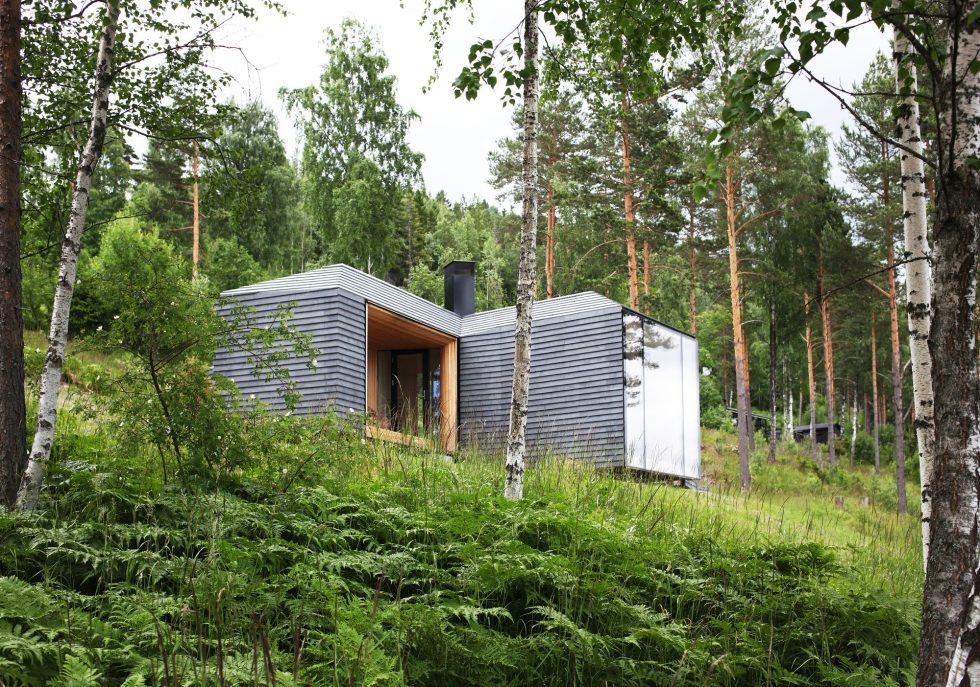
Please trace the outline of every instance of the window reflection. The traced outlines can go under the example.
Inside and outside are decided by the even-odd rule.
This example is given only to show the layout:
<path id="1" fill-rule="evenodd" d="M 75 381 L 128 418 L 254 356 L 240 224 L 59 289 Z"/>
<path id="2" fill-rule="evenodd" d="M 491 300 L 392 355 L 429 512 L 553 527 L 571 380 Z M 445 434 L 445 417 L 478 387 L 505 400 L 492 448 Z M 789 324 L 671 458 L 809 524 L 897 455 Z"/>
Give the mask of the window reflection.
<path id="1" fill-rule="evenodd" d="M 626 312 L 623 317 L 624 335 L 623 359 L 626 445 L 626 466 L 677 476 L 696 477 L 700 474 L 699 463 L 700 437 L 696 342 L 690 340 L 673 330 L 634 313 Z"/>

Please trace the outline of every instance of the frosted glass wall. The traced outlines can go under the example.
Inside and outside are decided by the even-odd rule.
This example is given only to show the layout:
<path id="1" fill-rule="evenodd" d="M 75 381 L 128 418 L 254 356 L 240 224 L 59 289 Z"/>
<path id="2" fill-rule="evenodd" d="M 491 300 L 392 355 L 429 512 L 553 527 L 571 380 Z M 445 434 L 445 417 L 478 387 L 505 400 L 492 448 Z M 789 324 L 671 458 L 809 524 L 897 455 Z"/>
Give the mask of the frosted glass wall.
<path id="1" fill-rule="evenodd" d="M 626 450 L 626 464 L 630 467 L 676 476 L 692 478 L 700 478 L 700 443 L 698 358 L 696 341 L 673 330 L 634 313 L 626 312 L 624 316 L 624 375 Z"/>

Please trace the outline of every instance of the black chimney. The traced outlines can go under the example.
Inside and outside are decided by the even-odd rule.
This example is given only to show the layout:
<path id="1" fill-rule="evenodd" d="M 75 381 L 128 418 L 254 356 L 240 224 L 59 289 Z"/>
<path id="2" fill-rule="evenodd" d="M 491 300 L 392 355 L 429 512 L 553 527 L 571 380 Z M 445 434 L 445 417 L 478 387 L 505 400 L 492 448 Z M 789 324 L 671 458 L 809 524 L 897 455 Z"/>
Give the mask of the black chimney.
<path id="1" fill-rule="evenodd" d="M 453 261 L 444 266 L 444 307 L 463 317 L 475 313 L 475 283 L 474 279 L 475 267 L 475 261 Z"/>

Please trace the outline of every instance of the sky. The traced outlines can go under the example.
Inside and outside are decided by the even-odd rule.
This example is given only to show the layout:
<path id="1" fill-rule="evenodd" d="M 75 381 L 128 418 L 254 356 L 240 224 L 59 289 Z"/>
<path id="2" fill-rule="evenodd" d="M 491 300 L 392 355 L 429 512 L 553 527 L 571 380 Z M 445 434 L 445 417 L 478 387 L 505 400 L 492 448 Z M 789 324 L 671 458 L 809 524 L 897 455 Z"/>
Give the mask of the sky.
<path id="1" fill-rule="evenodd" d="M 235 78 L 224 97 L 239 102 L 258 99 L 278 115 L 283 139 L 291 156 L 297 153 L 295 129 L 278 96 L 278 90 L 316 84 L 325 61 L 324 29 L 338 26 L 344 18 L 355 18 L 374 30 L 390 62 L 390 72 L 397 78 L 398 98 L 404 108 L 414 110 L 420 117 L 410 131 L 410 145 L 426 157 L 421 170 L 428 192 L 444 191 L 451 200 L 479 198 L 493 201 L 499 194 L 489 183 L 488 155 L 500 139 L 512 135 L 512 109 L 503 106 L 497 93 L 485 91 L 474 101 L 454 98 L 451 82 L 464 63 L 470 45 L 480 39 L 498 39 L 513 31 L 520 19 L 521 3 L 498 0 L 474 0 L 474 23 L 461 13 L 446 37 L 442 67 L 437 81 L 424 93 L 435 68 L 428 28 L 419 25 L 424 0 L 283 0 L 289 11 L 286 17 L 263 8 L 257 21 L 238 19 L 223 28 L 219 42 L 239 49 L 221 51 L 213 62 Z M 848 47 L 834 46 L 814 61 L 814 71 L 832 84 L 847 86 L 860 79 L 878 50 L 886 50 L 887 40 L 871 25 L 852 32 Z M 786 92 L 794 106 L 812 113 L 813 122 L 837 135 L 850 116 L 820 87 L 797 76 Z M 833 180 L 842 185 L 844 177 L 835 168 Z"/>

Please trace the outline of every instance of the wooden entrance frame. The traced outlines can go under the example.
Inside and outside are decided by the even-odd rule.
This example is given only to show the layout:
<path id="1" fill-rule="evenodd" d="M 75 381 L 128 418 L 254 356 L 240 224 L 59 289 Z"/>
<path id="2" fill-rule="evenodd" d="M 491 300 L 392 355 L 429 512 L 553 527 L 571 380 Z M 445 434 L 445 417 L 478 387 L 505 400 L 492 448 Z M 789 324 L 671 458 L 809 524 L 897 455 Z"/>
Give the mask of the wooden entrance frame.
<path id="1" fill-rule="evenodd" d="M 376 417 L 378 413 L 378 369 L 377 360 L 379 350 L 394 350 L 438 349 L 440 353 L 440 429 L 440 449 L 449 452 L 455 451 L 457 444 L 458 392 L 458 338 L 413 321 L 369 303 L 366 307 L 366 404 L 369 417 Z M 369 421 L 366 427 L 366 433 L 369 437 L 410 445 L 431 447 L 432 442 L 424 437 L 413 436 L 381 427 L 375 422 Z"/>

